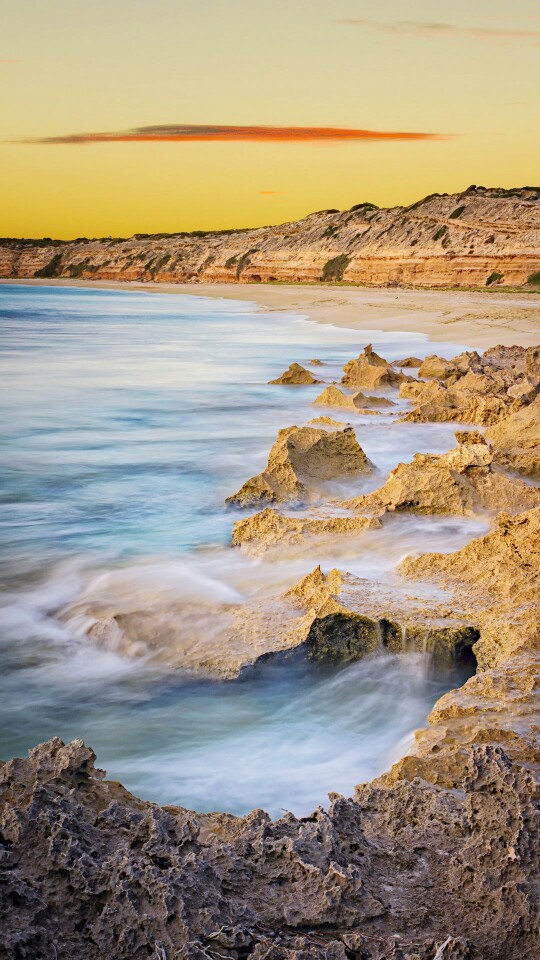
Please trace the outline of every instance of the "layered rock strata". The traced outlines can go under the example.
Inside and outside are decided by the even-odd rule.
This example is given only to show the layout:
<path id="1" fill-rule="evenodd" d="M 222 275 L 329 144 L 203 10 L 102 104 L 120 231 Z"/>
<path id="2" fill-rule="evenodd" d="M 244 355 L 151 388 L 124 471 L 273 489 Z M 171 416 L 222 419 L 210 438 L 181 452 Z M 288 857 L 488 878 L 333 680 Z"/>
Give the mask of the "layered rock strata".
<path id="1" fill-rule="evenodd" d="M 527 187 L 508 190 L 473 186 L 459 194 L 429 196 L 407 207 L 381 209 L 370 203 L 358 203 L 346 211 L 327 210 L 312 214 L 299 221 L 256 229 L 147 235 L 139 234 L 129 238 L 78 239 L 66 242 L 47 239 L 36 241 L 5 239 L 0 242 L 0 277 L 62 277 L 94 280 L 178 282 L 343 282 L 394 286 L 402 284 L 417 287 L 480 287 L 492 289 L 502 285 L 533 284 L 540 270 L 540 189 Z"/>

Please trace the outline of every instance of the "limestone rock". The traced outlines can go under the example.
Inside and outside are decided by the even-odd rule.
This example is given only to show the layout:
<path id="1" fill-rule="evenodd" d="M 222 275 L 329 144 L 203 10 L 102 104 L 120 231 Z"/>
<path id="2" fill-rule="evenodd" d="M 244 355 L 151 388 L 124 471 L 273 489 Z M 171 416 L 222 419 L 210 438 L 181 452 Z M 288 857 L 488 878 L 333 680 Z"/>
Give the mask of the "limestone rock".
<path id="1" fill-rule="evenodd" d="M 311 372 L 297 363 L 293 362 L 285 372 L 276 379 L 269 381 L 270 384 L 289 385 L 299 385 L 316 384 L 322 382 L 315 378 Z"/>
<path id="2" fill-rule="evenodd" d="M 492 467 L 493 454 L 484 437 L 476 431 L 457 431 L 458 447 L 442 455 L 416 454 L 410 464 L 400 463 L 390 474 L 385 484 L 375 492 L 345 502 L 349 508 L 380 516 L 387 512 L 408 511 L 430 514 L 444 513 L 462 515 L 471 515 L 479 511 L 509 510 L 515 513 L 540 505 L 540 491 L 517 479 L 509 478 Z"/>
<path id="3" fill-rule="evenodd" d="M 141 801 L 94 769 L 95 754 L 79 740 L 66 745 L 57 737 L 0 768 L 0 819 L 4 841 L 4 878 L 0 914 L 0 948 L 6 957 L 131 960 L 137 955 L 158 958 L 250 955 L 255 960 L 345 960 L 349 957 L 377 960 L 402 957 L 408 960 L 500 960 L 500 944 L 504 943 L 505 960 L 535 960 L 537 947 L 536 904 L 539 864 L 535 814 L 539 791 L 531 770 L 511 761 L 503 750 L 480 742 L 457 751 L 452 772 L 448 752 L 439 752 L 440 784 L 433 785 L 435 761 L 418 756 L 415 775 L 403 762 L 400 775 L 357 787 L 352 799 L 333 794 L 331 806 L 300 820 L 288 813 L 274 823 L 260 809 L 242 818 L 219 813 L 202 815 L 177 807 L 162 807 Z"/>
<path id="4" fill-rule="evenodd" d="M 347 386 L 365 388 L 375 388 L 387 386 L 394 386 L 404 382 L 409 379 L 406 375 L 395 371 L 389 363 L 373 351 L 372 346 L 368 345 L 357 359 L 350 360 L 343 368 L 344 372 L 342 383 Z"/>
<path id="5" fill-rule="evenodd" d="M 484 537 L 476 539 L 460 551 L 448 555 L 428 554 L 404 560 L 400 569 L 405 576 L 432 578 L 459 588 L 475 612 L 482 636 L 475 650 L 480 668 L 487 669 L 502 663 L 512 653 L 523 650 L 540 650 L 540 572 L 538 545 L 540 541 L 540 506 L 514 516 L 501 513 L 493 530 Z"/>
<path id="6" fill-rule="evenodd" d="M 233 506 L 250 506 L 267 503 L 306 500 L 320 485 L 333 480 L 342 480 L 369 472 L 371 468 L 370 462 L 359 445 L 352 427 L 346 426 L 341 429 L 326 429 L 322 426 L 289 427 L 279 431 L 277 439 L 270 452 L 267 467 L 262 473 L 248 480 L 238 492 L 226 499 L 227 504 Z"/>
<path id="7" fill-rule="evenodd" d="M 427 357 L 418 373 L 433 378 L 427 382 L 404 384 L 400 387 L 400 395 L 413 401 L 415 408 L 404 416 L 404 420 L 409 422 L 454 421 L 491 426 L 534 401 L 540 390 L 540 379 L 535 373 L 537 348 L 505 347 L 496 347 L 481 356 L 476 352 L 466 352 L 447 362 L 436 356 Z"/>
<path id="8" fill-rule="evenodd" d="M 531 477 L 540 477 L 540 396 L 533 402 L 488 428 L 486 435 L 495 447 L 497 462 L 504 466 L 517 471 Z"/>
<path id="9" fill-rule="evenodd" d="M 436 355 L 430 355 L 424 359 L 419 368 L 418 373 L 420 377 L 440 379 L 445 379 L 452 375 L 456 372 L 456 367 L 450 362 Z"/>
<path id="10" fill-rule="evenodd" d="M 311 517 L 285 516 L 269 507 L 256 514 L 235 522 L 232 534 L 232 545 L 241 547 L 244 552 L 254 556 L 258 556 L 278 547 L 283 548 L 300 545 L 304 546 L 314 539 L 334 539 L 335 537 L 356 536 L 364 531 L 378 528 L 381 524 L 376 518 L 359 516 L 327 516 Z"/>
<path id="11" fill-rule="evenodd" d="M 392 401 L 384 397 L 377 397 L 365 395 L 359 391 L 351 395 L 346 394 L 335 385 L 332 385 L 325 388 L 319 396 L 315 399 L 314 404 L 320 406 L 341 407 L 358 412 L 372 408 L 381 408 L 390 407 L 395 405 Z"/>
<path id="12" fill-rule="evenodd" d="M 418 368 L 422 365 L 422 360 L 416 357 L 411 356 L 398 361 L 393 361 L 393 366 L 401 368 Z"/>

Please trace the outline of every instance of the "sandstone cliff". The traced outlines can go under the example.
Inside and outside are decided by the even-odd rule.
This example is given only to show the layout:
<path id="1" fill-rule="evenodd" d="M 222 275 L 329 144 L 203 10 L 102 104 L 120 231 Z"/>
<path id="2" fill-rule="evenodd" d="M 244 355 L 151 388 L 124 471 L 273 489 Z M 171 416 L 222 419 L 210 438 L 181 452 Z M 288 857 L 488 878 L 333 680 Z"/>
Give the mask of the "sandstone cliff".
<path id="1" fill-rule="evenodd" d="M 68 242 L 46 240 L 34 241 L 9 239 L 0 241 L 0 278 L 58 277 L 123 281 L 194 282 L 327 282 L 340 281 L 376 285 L 407 285 L 428 287 L 518 285 L 540 280 L 540 187 L 509 190 L 472 187 L 460 194 L 430 196 L 407 207 L 380 209 L 370 203 L 360 203 L 345 211 L 330 210 L 314 213 L 299 221 L 257 229 L 150 235 L 137 234 L 130 238 L 80 239 Z"/>

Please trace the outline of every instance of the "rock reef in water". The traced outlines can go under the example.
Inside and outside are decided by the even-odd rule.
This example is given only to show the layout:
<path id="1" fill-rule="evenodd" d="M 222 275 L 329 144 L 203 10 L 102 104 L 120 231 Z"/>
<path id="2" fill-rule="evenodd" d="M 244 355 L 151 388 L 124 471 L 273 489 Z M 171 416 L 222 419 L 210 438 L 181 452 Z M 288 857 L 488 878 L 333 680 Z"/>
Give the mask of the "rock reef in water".
<path id="1" fill-rule="evenodd" d="M 244 553 L 254 556 L 260 556 L 276 548 L 288 548 L 305 543 L 311 539 L 331 539 L 346 536 L 356 536 L 365 531 L 380 528 L 380 523 L 376 518 L 360 516 L 332 516 L 314 517 L 286 516 L 271 508 L 266 508 L 260 512 L 234 523 L 232 535 L 232 545 L 241 547 Z"/>
<path id="2" fill-rule="evenodd" d="M 498 346 L 487 351 L 481 356 L 475 351 L 463 353 L 449 361 L 434 355 L 426 358 L 419 370 L 419 376 L 429 378 L 428 382 L 422 381 L 402 384 L 399 395 L 413 402 L 415 408 L 403 417 L 404 422 L 437 422 L 454 421 L 489 426 L 517 412 L 535 400 L 540 390 L 540 349 L 536 347 L 527 348 Z"/>
<path id="3" fill-rule="evenodd" d="M 250 506 L 270 503 L 307 500 L 314 491 L 323 484 L 335 480 L 341 480 L 367 473 L 371 468 L 370 462 L 359 445 L 353 429 L 349 426 L 335 428 L 322 426 L 289 427 L 279 431 L 277 439 L 270 452 L 267 466 L 263 472 L 247 481 L 237 493 L 227 498 L 228 506 Z"/>
<path id="4" fill-rule="evenodd" d="M 269 384 L 288 385 L 307 385 L 320 383 L 321 381 L 316 379 L 311 372 L 297 363 L 293 362 L 285 372 L 276 379 L 269 381 Z"/>
<path id="5" fill-rule="evenodd" d="M 394 402 L 384 397 L 376 397 L 366 395 L 359 391 L 350 395 L 346 394 L 335 385 L 330 385 L 324 389 L 320 395 L 315 399 L 314 404 L 319 406 L 338 407 L 345 408 L 358 413 L 373 408 L 384 408 L 394 406 Z"/>
<path id="6" fill-rule="evenodd" d="M 359 357 L 348 362 L 344 367 L 344 375 L 341 382 L 347 386 L 357 388 L 374 388 L 398 385 L 412 379 L 403 374 L 398 372 L 383 358 L 374 352 L 371 345 L 367 345 Z"/>
<path id="7" fill-rule="evenodd" d="M 390 512 L 403 511 L 430 514 L 472 515 L 479 512 L 504 510 L 518 512 L 540 505 L 540 490 L 517 478 L 511 478 L 493 467 L 494 454 L 484 437 L 476 431 L 457 431 L 458 447 L 443 455 L 416 454 L 411 463 L 400 463 L 390 474 L 385 484 L 377 490 L 344 503 L 347 508 L 378 516 Z"/>

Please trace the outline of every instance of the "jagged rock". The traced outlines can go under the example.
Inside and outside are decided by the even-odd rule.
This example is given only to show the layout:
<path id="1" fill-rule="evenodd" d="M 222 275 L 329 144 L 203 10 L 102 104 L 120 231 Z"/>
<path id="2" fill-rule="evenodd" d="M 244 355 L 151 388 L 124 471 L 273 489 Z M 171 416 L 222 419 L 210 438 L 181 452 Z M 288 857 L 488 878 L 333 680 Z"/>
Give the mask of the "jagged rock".
<path id="1" fill-rule="evenodd" d="M 156 958 L 226 956 L 232 959 L 248 952 L 257 960 L 346 960 L 347 956 L 384 960 L 394 957 L 452 960 L 500 960 L 500 944 L 504 942 L 505 960 L 535 960 L 539 854 L 534 822 L 538 788 L 530 771 L 511 763 L 504 751 L 486 744 L 463 748 L 446 787 L 403 774 L 395 783 L 388 778 L 358 787 L 351 800 L 334 794 L 329 812 L 320 809 L 303 820 L 288 814 L 274 822 L 260 810 L 241 818 L 217 814 L 199 815 L 176 806 L 164 808 L 140 801 L 93 769 L 95 755 L 79 740 L 67 745 L 55 738 L 0 768 L 0 815 L 5 843 L 3 896 L 0 905 L 0 942 L 7 958 L 111 960 L 130 960 L 138 954 Z"/>
<path id="2" fill-rule="evenodd" d="M 367 345 L 359 357 L 348 362 L 344 367 L 344 375 L 341 382 L 346 386 L 375 388 L 383 386 L 394 386 L 411 379 L 402 373 L 396 372 L 388 362 L 374 352 L 371 345 Z"/>
<path id="3" fill-rule="evenodd" d="M 317 358 L 313 358 L 308 362 L 312 365 L 322 365 L 325 363 L 324 362 Z"/>
<path id="4" fill-rule="evenodd" d="M 429 554 L 404 560 L 400 569 L 405 576 L 430 578 L 459 587 L 476 613 L 482 636 L 474 650 L 480 667 L 486 669 L 495 666 L 517 651 L 540 649 L 540 572 L 538 560 L 538 545 L 540 541 L 540 506 L 528 511 L 513 516 L 503 513 L 499 515 L 495 529 L 484 537 L 476 539 L 460 551 L 449 555 Z"/>
<path id="5" fill-rule="evenodd" d="M 288 591 L 286 597 L 306 610 L 312 619 L 305 645 L 309 660 L 339 663 L 354 661 L 376 652 L 410 653 L 416 651 L 429 652 L 438 663 L 450 663 L 467 658 L 469 650 L 478 639 L 479 633 L 472 621 L 450 613 L 443 605 L 433 603 L 429 605 L 420 598 L 412 596 L 395 585 L 386 590 L 379 585 L 333 568 L 326 576 L 319 566 Z"/>
<path id="6" fill-rule="evenodd" d="M 483 425 L 495 423 L 508 412 L 508 406 L 502 398 L 495 396 L 480 396 L 459 385 L 445 386 L 436 380 L 420 384 L 405 384 L 400 389 L 400 395 L 415 402 L 415 409 L 404 415 L 401 422 L 445 422 L 450 421 Z"/>
<path id="7" fill-rule="evenodd" d="M 359 391 L 351 395 L 346 394 L 335 385 L 330 385 L 324 389 L 320 395 L 315 399 L 314 404 L 320 406 L 341 407 L 349 409 L 357 412 L 374 407 L 379 408 L 394 406 L 393 401 L 383 397 L 377 397 L 365 395 Z"/>
<path id="8" fill-rule="evenodd" d="M 400 387 L 400 396 L 414 401 L 415 409 L 406 414 L 403 419 L 410 422 L 453 421 L 483 425 L 492 425 L 534 401 L 540 389 L 540 378 L 533 372 L 537 369 L 536 352 L 539 348 L 497 347 L 485 353 L 482 357 L 476 352 L 464 353 L 447 362 L 435 356 L 427 358 L 419 371 L 420 375 L 436 378 L 427 382 L 404 384 Z"/>
<path id="9" fill-rule="evenodd" d="M 370 462 L 359 445 L 352 427 L 325 429 L 322 425 L 318 428 L 311 426 L 299 427 L 293 426 L 279 431 L 277 439 L 270 452 L 267 467 L 263 472 L 247 481 L 237 493 L 227 498 L 227 504 L 233 506 L 250 506 L 268 503 L 307 500 L 312 492 L 326 482 L 339 479 L 344 479 L 369 472 L 371 468 Z"/>
<path id="10" fill-rule="evenodd" d="M 256 514 L 233 524 L 232 545 L 241 547 L 244 552 L 250 555 L 259 556 L 276 547 L 290 547 L 296 545 L 305 545 L 309 539 L 354 536 L 366 530 L 376 529 L 381 524 L 376 518 L 357 516 L 346 516 L 308 517 L 286 516 L 269 507 Z"/>
<path id="11" fill-rule="evenodd" d="M 293 362 L 285 372 L 276 379 L 269 381 L 270 384 L 289 385 L 297 385 L 316 384 L 322 382 L 315 378 L 311 372 L 297 363 Z"/>
<path id="12" fill-rule="evenodd" d="M 458 447 L 442 455 L 416 454 L 410 464 L 400 463 L 390 474 L 385 484 L 377 490 L 344 503 L 348 508 L 381 516 L 386 512 L 407 511 L 430 514 L 444 513 L 462 515 L 471 515 L 479 511 L 509 510 L 519 512 L 540 504 L 540 491 L 517 479 L 509 478 L 492 467 L 493 454 L 484 437 L 476 431 L 457 431 Z"/>
<path id="13" fill-rule="evenodd" d="M 526 476 L 540 477 L 540 396 L 533 402 L 488 428 L 486 435 L 494 445 L 496 461 L 504 466 L 518 471 Z"/>

